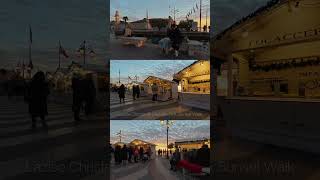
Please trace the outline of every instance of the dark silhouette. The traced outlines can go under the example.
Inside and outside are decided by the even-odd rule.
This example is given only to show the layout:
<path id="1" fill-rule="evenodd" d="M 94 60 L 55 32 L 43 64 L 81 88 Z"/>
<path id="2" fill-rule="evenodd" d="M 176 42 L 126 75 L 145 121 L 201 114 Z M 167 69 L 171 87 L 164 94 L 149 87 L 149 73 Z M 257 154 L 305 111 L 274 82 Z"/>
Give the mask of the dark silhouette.
<path id="1" fill-rule="evenodd" d="M 121 148 L 118 144 L 115 148 L 114 155 L 115 162 L 116 164 L 120 164 L 122 160 L 121 159 Z"/>
<path id="2" fill-rule="evenodd" d="M 158 97 L 157 99 L 158 95 L 158 87 L 156 83 L 154 83 L 151 88 L 152 88 L 152 94 L 153 92 L 152 101 L 157 101 Z"/>
<path id="3" fill-rule="evenodd" d="M 197 161 L 197 165 L 198 164 L 202 166 L 210 166 L 210 148 L 209 150 L 208 145 L 203 145 L 197 152 L 196 157 Z"/>
<path id="4" fill-rule="evenodd" d="M 123 84 L 118 88 L 119 100 L 120 98 L 120 103 L 123 101 L 121 101 L 122 99 L 125 104 L 125 86 Z"/>
<path id="5" fill-rule="evenodd" d="M 136 85 L 136 93 L 138 99 L 140 96 L 140 86 L 138 85 Z"/>
<path id="6" fill-rule="evenodd" d="M 182 36 L 180 31 L 177 25 L 175 24 L 174 23 L 171 27 L 171 29 L 167 32 L 168 34 L 169 39 L 170 37 L 172 48 L 173 48 L 175 52 L 175 55 L 177 58 L 178 54 L 179 48 L 182 41 Z"/>
<path id="7" fill-rule="evenodd" d="M 85 87 L 84 85 L 85 90 L 84 88 L 85 93 L 84 91 L 85 111 L 86 115 L 88 115 L 92 113 L 96 97 L 96 89 L 94 85 L 94 83 L 92 79 L 89 75 L 87 75 L 85 80 L 84 81 Z"/>
<path id="8" fill-rule="evenodd" d="M 73 98 L 73 104 L 72 109 L 74 113 L 74 119 L 76 124 L 81 120 L 79 116 L 80 115 L 80 111 L 82 104 L 84 100 L 84 89 L 85 89 L 83 80 L 81 80 L 79 76 L 74 76 L 72 80 Z"/>
<path id="9" fill-rule="evenodd" d="M 132 88 L 133 95 L 132 93 L 133 97 L 133 100 L 137 100 L 136 99 L 137 92 L 136 85 L 133 85 Z"/>
<path id="10" fill-rule="evenodd" d="M 171 156 L 170 163 L 171 167 L 170 170 L 172 170 L 176 171 L 177 169 L 177 167 L 176 167 L 178 163 L 181 159 L 180 153 L 178 147 L 175 152 L 174 151 L 172 158 Z"/>
<path id="11" fill-rule="evenodd" d="M 124 145 L 121 150 L 121 159 L 123 164 L 127 164 L 126 163 L 128 159 L 128 147 L 127 149 L 126 145 Z"/>
<path id="12" fill-rule="evenodd" d="M 48 128 L 44 117 L 48 115 L 47 104 L 47 98 L 49 94 L 49 89 L 48 84 L 45 79 L 45 75 L 42 71 L 38 71 L 33 77 L 29 85 L 27 88 L 26 98 L 25 98 L 29 105 L 29 113 L 31 114 L 32 120 L 32 129 L 36 128 L 36 118 L 39 117 L 41 118 L 41 121 L 44 128 Z"/>

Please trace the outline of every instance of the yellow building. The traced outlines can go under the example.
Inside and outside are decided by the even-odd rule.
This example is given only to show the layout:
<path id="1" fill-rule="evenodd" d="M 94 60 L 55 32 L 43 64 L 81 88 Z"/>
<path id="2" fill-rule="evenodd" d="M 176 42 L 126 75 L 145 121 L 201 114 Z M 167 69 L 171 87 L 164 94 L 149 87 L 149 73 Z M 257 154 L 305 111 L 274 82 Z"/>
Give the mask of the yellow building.
<path id="1" fill-rule="evenodd" d="M 214 61 L 224 61 L 228 68 L 226 81 L 227 87 L 227 95 L 221 105 L 226 124 L 232 135 L 255 141 L 313 152 L 320 153 L 320 145 L 317 140 L 320 136 L 320 122 L 318 116 L 320 96 L 320 8 L 318 0 L 303 0 L 297 1 L 280 0 L 272 1 L 265 6 L 245 17 L 213 38 L 211 54 L 215 57 Z"/>
<path id="2" fill-rule="evenodd" d="M 182 150 L 186 149 L 187 151 L 192 150 L 196 150 L 201 148 L 204 144 L 208 145 L 209 149 L 210 147 L 210 141 L 211 140 L 203 138 L 205 139 L 202 139 L 184 140 L 176 141 L 175 143 L 175 147 L 177 146 Z"/>
<path id="3" fill-rule="evenodd" d="M 181 103 L 188 106 L 199 108 L 207 110 L 210 110 L 210 60 L 199 60 L 186 67 L 174 75 L 174 81 L 179 82 L 178 90 L 179 94 L 179 98 Z"/>

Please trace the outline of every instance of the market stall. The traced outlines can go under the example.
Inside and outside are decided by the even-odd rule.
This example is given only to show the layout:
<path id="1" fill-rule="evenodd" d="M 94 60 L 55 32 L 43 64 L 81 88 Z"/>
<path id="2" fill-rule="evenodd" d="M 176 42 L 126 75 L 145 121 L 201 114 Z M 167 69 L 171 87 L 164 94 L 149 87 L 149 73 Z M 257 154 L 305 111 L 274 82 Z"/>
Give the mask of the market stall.
<path id="1" fill-rule="evenodd" d="M 180 103 L 193 107 L 199 108 L 201 109 L 210 110 L 210 60 L 198 60 L 189 66 L 180 71 L 174 75 L 174 80 L 180 83 L 178 87 Z"/>
<path id="2" fill-rule="evenodd" d="M 178 97 L 178 84 L 175 82 L 160 78 L 152 76 L 150 76 L 144 80 L 144 83 L 148 85 L 144 86 L 147 89 L 145 90 L 148 95 L 152 96 L 152 87 L 155 83 L 157 85 L 158 89 L 158 100 L 163 101 L 171 100 L 173 99 L 177 99 Z"/>
<path id="3" fill-rule="evenodd" d="M 215 37 L 212 54 L 226 63 L 228 67 L 227 78 L 225 82 L 221 83 L 227 86 L 227 97 L 222 109 L 226 121 L 234 136 L 239 136 L 249 139 L 272 144 L 315 152 L 320 152 L 320 146 L 317 142 L 320 138 L 320 122 L 316 120 L 317 114 L 320 98 L 320 51 L 320 29 L 319 25 L 320 7 L 307 8 L 309 4 L 316 3 L 316 0 L 302 1 L 297 6 L 289 1 L 275 1 L 244 18 Z"/>
<path id="4" fill-rule="evenodd" d="M 136 139 L 134 140 L 128 144 L 128 146 L 137 147 L 139 150 L 141 146 L 144 150 L 145 153 L 150 147 L 151 149 L 151 158 L 155 158 L 156 152 L 156 146 L 155 144 L 144 141 L 142 140 Z"/>
<path id="5" fill-rule="evenodd" d="M 179 140 L 174 143 L 175 145 L 175 147 L 177 147 L 181 150 L 185 150 L 189 151 L 190 150 L 197 150 L 201 148 L 204 144 L 208 145 L 209 149 L 210 147 L 210 138 L 197 138 L 193 139 L 183 139 Z"/>

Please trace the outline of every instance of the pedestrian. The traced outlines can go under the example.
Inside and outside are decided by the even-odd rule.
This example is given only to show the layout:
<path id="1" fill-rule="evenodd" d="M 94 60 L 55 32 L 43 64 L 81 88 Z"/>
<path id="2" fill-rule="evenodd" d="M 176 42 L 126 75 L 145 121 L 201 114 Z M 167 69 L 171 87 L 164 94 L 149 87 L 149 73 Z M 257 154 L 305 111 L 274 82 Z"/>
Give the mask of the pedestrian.
<path id="1" fill-rule="evenodd" d="M 85 100 L 84 98 L 85 104 L 85 114 L 88 115 L 92 113 L 93 112 L 93 108 L 96 98 L 96 89 L 92 78 L 89 73 L 88 75 L 87 73 L 86 78 L 84 82 L 85 84 L 85 94 L 84 92 Z"/>
<path id="2" fill-rule="evenodd" d="M 135 146 L 134 153 L 134 162 L 137 163 L 138 162 L 139 150 L 137 146 Z"/>
<path id="3" fill-rule="evenodd" d="M 161 152 L 160 148 L 158 151 L 158 156 L 160 156 Z"/>
<path id="4" fill-rule="evenodd" d="M 152 88 L 153 98 L 152 96 L 152 101 L 157 101 L 158 91 L 158 87 L 156 83 L 153 83 Z"/>
<path id="5" fill-rule="evenodd" d="M 74 116 L 75 124 L 78 124 L 81 119 L 80 118 L 80 110 L 83 102 L 84 96 L 84 92 L 83 94 L 84 88 L 83 81 L 81 79 L 79 74 L 74 74 L 72 80 L 73 99 L 73 102 L 72 109 L 74 113 Z"/>
<path id="6" fill-rule="evenodd" d="M 174 151 L 173 155 L 170 160 L 170 166 L 171 164 L 170 170 L 177 171 L 177 167 L 176 167 L 180 160 L 181 160 L 180 151 L 179 153 L 179 148 L 176 148 L 175 153 Z"/>
<path id="7" fill-rule="evenodd" d="M 170 152 L 169 150 L 170 153 L 170 157 L 172 154 L 172 150 L 170 148 Z"/>
<path id="8" fill-rule="evenodd" d="M 148 160 L 152 159 L 151 158 L 152 152 L 151 147 L 148 147 L 147 152 Z"/>
<path id="9" fill-rule="evenodd" d="M 126 91 L 124 84 L 123 84 L 118 88 L 118 91 L 120 102 L 121 103 L 123 99 L 123 103 L 125 103 L 125 89 Z"/>
<path id="10" fill-rule="evenodd" d="M 121 150 L 121 156 L 122 164 L 125 165 L 127 164 L 128 158 L 128 150 L 126 146 L 127 145 L 124 145 Z"/>
<path id="11" fill-rule="evenodd" d="M 136 89 L 136 85 L 133 85 L 132 88 L 133 96 L 133 100 L 136 100 L 136 93 L 137 95 Z"/>
<path id="12" fill-rule="evenodd" d="M 115 164 L 120 164 L 122 160 L 121 159 L 121 147 L 118 145 L 116 145 L 114 153 Z"/>
<path id="13" fill-rule="evenodd" d="M 199 164 L 199 165 L 207 167 L 210 166 L 210 148 L 209 150 L 208 145 L 205 144 L 197 151 L 196 156 L 197 164 Z"/>
<path id="14" fill-rule="evenodd" d="M 172 24 L 171 28 L 172 29 L 168 31 L 168 35 L 171 41 L 173 50 L 174 50 L 176 58 L 177 56 L 178 58 L 179 52 L 178 54 L 179 50 L 180 44 L 182 41 L 182 39 L 181 32 L 176 24 Z"/>
<path id="15" fill-rule="evenodd" d="M 138 99 L 140 96 L 140 86 L 138 85 L 136 85 L 136 93 Z"/>
<path id="16" fill-rule="evenodd" d="M 141 146 L 139 151 L 140 159 L 141 160 L 143 160 L 144 150 Z"/>
<path id="17" fill-rule="evenodd" d="M 42 124 L 42 125 L 46 130 L 48 127 L 44 117 L 48 115 L 47 104 L 47 98 L 49 94 L 49 88 L 48 84 L 45 79 L 45 75 L 42 71 L 38 71 L 33 77 L 28 88 L 27 97 L 26 99 L 29 105 L 29 113 L 31 114 L 32 122 L 32 129 L 34 130 L 36 127 L 36 117 L 40 117 Z"/>
<path id="18" fill-rule="evenodd" d="M 134 150 L 132 146 L 131 145 L 128 149 L 128 153 L 129 157 L 128 158 L 128 162 L 131 163 L 132 161 L 133 152 Z"/>

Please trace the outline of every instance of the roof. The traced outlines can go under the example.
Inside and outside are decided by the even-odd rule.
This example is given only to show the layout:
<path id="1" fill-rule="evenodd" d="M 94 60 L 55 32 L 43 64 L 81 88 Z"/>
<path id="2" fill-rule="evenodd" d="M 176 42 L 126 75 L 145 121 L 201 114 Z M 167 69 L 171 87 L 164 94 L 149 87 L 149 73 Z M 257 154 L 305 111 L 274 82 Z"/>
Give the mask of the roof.
<path id="1" fill-rule="evenodd" d="M 129 143 L 129 144 L 133 144 L 133 142 L 137 141 L 138 142 L 148 144 L 153 146 L 157 146 L 155 144 L 145 141 L 138 139 L 134 139 L 134 140 Z"/>
<path id="2" fill-rule="evenodd" d="M 179 74 L 181 73 L 185 70 L 189 68 L 202 61 L 210 61 L 208 60 L 198 60 L 194 62 L 188 66 L 184 68 L 177 73 L 174 74 L 174 78 L 175 77 Z M 210 67 L 209 68 L 210 70 Z"/>
<path id="3" fill-rule="evenodd" d="M 230 26 L 220 33 L 215 36 L 214 39 L 219 39 L 223 36 L 228 32 L 247 22 L 257 17 L 270 10 L 280 6 L 288 1 L 289 0 L 271 0 L 267 2 L 266 5 L 263 6 L 259 8 L 255 11 L 244 17 Z"/>
<path id="4" fill-rule="evenodd" d="M 210 138 L 202 137 L 204 138 L 195 138 L 181 139 L 176 141 L 175 143 L 184 143 L 197 142 L 201 142 L 210 140 Z"/>
<path id="5" fill-rule="evenodd" d="M 153 78 L 161 80 L 167 82 L 172 83 L 176 83 L 176 82 L 165 79 L 153 76 L 149 76 L 144 80 L 144 84 L 146 80 L 150 78 Z"/>

